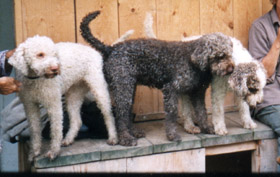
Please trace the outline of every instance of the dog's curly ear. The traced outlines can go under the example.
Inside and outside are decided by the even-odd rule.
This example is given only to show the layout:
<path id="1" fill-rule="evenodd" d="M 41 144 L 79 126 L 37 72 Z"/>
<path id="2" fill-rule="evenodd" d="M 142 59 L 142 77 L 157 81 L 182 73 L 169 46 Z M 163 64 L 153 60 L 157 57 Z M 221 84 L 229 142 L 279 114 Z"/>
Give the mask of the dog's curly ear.
<path id="1" fill-rule="evenodd" d="M 198 67 L 201 71 L 205 71 L 207 68 L 209 60 L 208 62 L 208 60 L 209 54 L 208 56 L 208 51 L 206 47 L 204 42 L 203 41 L 199 41 L 202 39 L 199 39 L 198 44 L 199 42 L 198 46 L 199 45 L 194 51 L 191 56 L 191 62 Z"/>
<path id="2" fill-rule="evenodd" d="M 24 43 L 20 44 L 16 49 L 16 50 L 13 55 L 9 58 L 8 63 L 10 64 L 18 70 L 24 75 L 28 75 L 28 69 L 27 64 L 24 58 L 24 49 L 25 51 Z"/>

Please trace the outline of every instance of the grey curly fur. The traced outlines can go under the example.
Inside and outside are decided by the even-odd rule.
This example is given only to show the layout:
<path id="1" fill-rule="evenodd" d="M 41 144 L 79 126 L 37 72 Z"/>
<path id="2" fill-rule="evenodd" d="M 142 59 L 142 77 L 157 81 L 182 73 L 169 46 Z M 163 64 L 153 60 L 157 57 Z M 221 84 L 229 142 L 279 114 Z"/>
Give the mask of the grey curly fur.
<path id="1" fill-rule="evenodd" d="M 166 114 L 166 134 L 168 139 L 172 141 L 178 141 L 182 139 L 176 132 L 177 107 L 179 94 L 185 94 L 189 95 L 195 110 L 196 117 L 203 132 L 213 133 L 213 130 L 207 126 L 207 117 L 204 100 L 205 96 L 205 92 L 208 87 L 211 80 L 212 74 L 224 75 L 229 74 L 233 71 L 234 66 L 231 59 L 232 47 L 231 40 L 226 36 L 220 33 L 215 33 L 208 35 L 203 35 L 200 39 L 189 42 L 170 42 L 154 39 L 138 39 L 125 41 L 112 46 L 105 45 L 93 36 L 88 26 L 89 22 L 95 18 L 100 12 L 96 11 L 83 18 L 80 27 L 81 33 L 84 39 L 93 47 L 103 53 L 104 59 L 104 73 L 111 90 L 113 98 L 116 104 L 116 117 L 119 140 L 119 144 L 128 146 L 137 144 L 136 138 L 143 137 L 144 133 L 138 130 L 133 127 L 131 117 L 133 101 L 136 85 L 139 84 L 157 88 L 162 90 L 164 97 L 164 106 Z"/>
<path id="2" fill-rule="evenodd" d="M 229 80 L 229 81 L 234 83 L 233 88 L 235 90 L 236 94 L 240 96 L 244 96 L 245 94 L 245 97 L 251 95 L 251 94 L 255 94 L 258 90 L 262 89 L 261 86 L 260 81 L 256 74 L 258 67 L 255 63 L 241 63 L 235 67 L 234 72 L 230 75 Z M 258 66 L 262 68 L 261 69 L 265 71 L 265 70 L 262 64 Z"/>

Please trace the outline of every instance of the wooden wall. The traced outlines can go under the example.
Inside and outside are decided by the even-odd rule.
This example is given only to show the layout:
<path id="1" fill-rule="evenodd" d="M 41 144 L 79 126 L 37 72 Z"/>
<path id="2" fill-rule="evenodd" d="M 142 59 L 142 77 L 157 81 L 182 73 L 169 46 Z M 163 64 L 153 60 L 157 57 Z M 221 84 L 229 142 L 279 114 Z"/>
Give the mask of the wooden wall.
<path id="1" fill-rule="evenodd" d="M 88 13 L 97 10 L 102 10 L 101 15 L 90 24 L 93 34 L 106 43 L 110 44 L 115 41 L 118 37 L 128 30 L 133 29 L 136 31 L 131 38 L 144 37 L 143 28 L 143 23 L 147 11 L 153 14 L 154 20 L 153 26 L 155 33 L 159 39 L 172 40 L 180 40 L 182 36 L 186 36 L 210 33 L 211 32 L 222 32 L 228 35 L 238 38 L 246 47 L 248 39 L 248 31 L 253 21 L 260 16 L 270 10 L 272 6 L 268 0 L 14 0 L 15 4 L 16 41 L 17 45 L 27 38 L 36 34 L 50 36 L 55 42 L 64 41 L 78 42 L 86 44 L 79 33 L 79 24 L 82 18 Z M 160 91 L 143 86 L 138 86 L 134 106 L 134 111 L 138 114 L 147 114 L 163 112 L 163 106 L 162 95 Z M 235 101 L 234 97 L 231 93 L 226 97 L 225 105 L 227 108 L 233 107 Z M 210 101 L 209 90 L 208 88 L 206 101 L 208 109 L 211 106 Z"/>

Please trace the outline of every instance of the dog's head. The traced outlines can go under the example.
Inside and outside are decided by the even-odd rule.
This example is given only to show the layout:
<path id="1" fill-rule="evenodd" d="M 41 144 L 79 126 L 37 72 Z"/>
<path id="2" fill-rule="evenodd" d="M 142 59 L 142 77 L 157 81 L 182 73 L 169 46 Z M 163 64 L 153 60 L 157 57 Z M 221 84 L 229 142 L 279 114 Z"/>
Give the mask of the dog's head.
<path id="1" fill-rule="evenodd" d="M 263 99 L 263 89 L 266 84 L 266 72 L 263 66 L 260 62 L 256 61 L 251 61 L 253 62 L 245 63 L 241 63 L 237 65 L 236 66 L 233 73 L 230 76 L 228 80 L 229 85 L 232 90 L 239 96 L 243 98 L 249 105 L 249 106 L 254 107 L 259 103 L 261 103 Z"/>
<path id="2" fill-rule="evenodd" d="M 60 73 L 60 64 L 57 55 L 57 53 L 54 42 L 49 38 L 44 36 L 40 36 L 36 35 L 36 36 L 29 38 L 18 46 L 14 54 L 9 58 L 8 62 L 13 66 L 25 76 L 30 76 L 34 77 L 35 76 L 48 78 L 52 78 Z"/>
<path id="3" fill-rule="evenodd" d="M 191 56 L 191 61 L 203 71 L 210 69 L 211 73 L 214 74 L 221 76 L 227 75 L 232 73 L 234 69 L 234 63 L 232 59 L 232 55 L 233 47 L 232 43 L 229 37 L 220 33 L 211 33 L 213 34 L 208 34 L 202 36 L 196 40 L 192 40 L 195 46 L 195 49 Z"/>

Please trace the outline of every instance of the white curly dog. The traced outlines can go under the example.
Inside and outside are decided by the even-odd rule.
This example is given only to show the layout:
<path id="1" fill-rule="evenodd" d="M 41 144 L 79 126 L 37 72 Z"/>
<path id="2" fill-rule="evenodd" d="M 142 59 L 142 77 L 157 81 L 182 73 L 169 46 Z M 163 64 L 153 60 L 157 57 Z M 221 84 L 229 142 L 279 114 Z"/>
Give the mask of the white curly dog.
<path id="1" fill-rule="evenodd" d="M 235 38 L 230 37 L 233 44 L 233 59 L 235 66 L 234 72 L 230 75 L 221 77 L 221 76 L 214 75 L 211 82 L 211 92 L 212 114 L 212 122 L 214 126 L 215 134 L 224 135 L 228 133 L 225 123 L 224 114 L 224 99 L 228 91 L 231 90 L 237 95 L 237 105 L 239 110 L 239 114 L 244 128 L 253 129 L 257 127 L 257 125 L 252 119 L 250 113 L 250 106 L 255 107 L 257 103 L 262 102 L 263 96 L 263 89 L 266 84 L 266 71 L 263 66 L 262 63 L 252 57 L 246 48 L 244 48 L 241 42 Z M 183 120 L 184 129 L 189 133 L 200 133 L 200 128 L 194 125 L 193 119 L 195 122 L 194 112 L 193 107 L 188 96 L 186 95 L 181 95 L 180 99 L 182 100 L 181 109 L 181 117 Z M 152 24 L 153 26 L 153 18 L 151 14 L 147 12 L 146 18 L 144 22 L 144 29 L 146 36 L 152 38 L 157 38 L 153 31 Z M 192 36 L 187 38 L 183 38 L 182 41 L 187 41 L 196 40 L 202 36 Z"/>
<path id="2" fill-rule="evenodd" d="M 86 94 L 90 91 L 94 98 L 104 117 L 105 124 L 108 131 L 108 139 L 107 143 L 111 145 L 117 144 L 118 140 L 115 125 L 115 121 L 111 111 L 111 102 L 107 84 L 103 74 L 103 60 L 101 54 L 90 47 L 75 43 L 65 42 L 55 43 L 48 37 L 35 35 L 37 36 L 29 38 L 18 46 L 13 56 L 9 59 L 9 63 L 16 68 L 18 78 L 22 83 L 22 87 L 19 93 L 20 98 L 24 105 L 27 118 L 29 122 L 31 134 L 31 148 L 29 156 L 30 162 L 41 153 L 42 142 L 41 137 L 40 113 L 39 104 L 43 105 L 47 110 L 50 119 L 51 131 L 51 138 L 50 149 L 46 154 L 50 159 L 54 159 L 60 152 L 61 145 L 65 146 L 71 144 L 76 136 L 82 124 L 80 114 L 80 109 Z M 61 98 L 64 93 L 70 120 L 70 128 L 63 140 L 62 128 L 63 114 Z"/>

